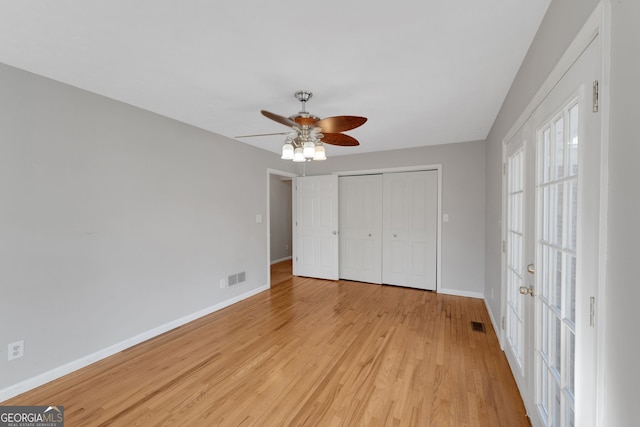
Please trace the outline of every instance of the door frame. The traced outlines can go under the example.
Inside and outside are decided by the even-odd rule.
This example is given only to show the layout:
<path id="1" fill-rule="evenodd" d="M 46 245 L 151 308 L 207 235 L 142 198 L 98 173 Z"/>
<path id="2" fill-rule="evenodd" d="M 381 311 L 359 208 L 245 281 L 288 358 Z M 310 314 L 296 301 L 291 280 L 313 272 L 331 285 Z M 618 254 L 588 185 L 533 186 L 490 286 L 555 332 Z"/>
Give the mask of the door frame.
<path id="1" fill-rule="evenodd" d="M 438 206 L 437 212 L 436 249 L 436 292 L 440 292 L 441 288 L 441 277 L 442 267 L 441 244 L 442 240 L 441 236 L 442 228 L 442 171 L 443 167 L 442 164 L 429 164 L 423 165 L 401 167 L 357 170 L 332 172 L 333 175 L 343 176 L 366 175 L 405 172 L 430 171 L 436 170 L 438 179 L 437 188 L 438 196 L 437 194 Z M 464 297 L 469 295 L 460 295 Z"/>
<path id="2" fill-rule="evenodd" d="M 494 328 L 497 332 L 500 347 L 504 351 L 505 339 L 504 320 L 507 307 L 506 288 L 506 253 L 505 248 L 506 234 L 506 215 L 507 209 L 505 196 L 507 188 L 507 184 L 505 171 L 507 144 L 532 116 L 537 108 L 596 37 L 600 37 L 601 51 L 601 79 L 599 83 L 599 106 L 601 125 L 600 193 L 601 199 L 599 217 L 600 224 L 598 232 L 600 244 L 598 251 L 599 259 L 597 284 L 596 327 L 596 390 L 604 391 L 604 352 L 606 341 L 605 331 L 606 283 L 607 212 L 608 188 L 608 165 L 610 114 L 609 100 L 610 88 L 611 20 L 611 8 L 609 0 L 602 0 L 596 7 L 577 35 L 541 86 L 502 140 L 502 182 L 501 197 L 502 201 L 501 224 L 501 301 L 500 326 L 494 323 Z M 594 425 L 604 426 L 604 392 L 596 393 L 596 419 Z"/>
<path id="3" fill-rule="evenodd" d="M 271 288 L 271 250 L 270 252 L 271 244 L 271 217 L 270 213 L 271 209 L 271 188 L 270 181 L 271 175 L 281 176 L 293 179 L 299 176 L 298 174 L 267 168 L 266 175 L 266 213 L 267 237 L 266 241 L 267 249 L 266 267 L 267 273 L 267 286 Z M 295 191 L 292 190 L 292 221 L 295 221 L 296 206 Z M 292 254 L 295 254 L 295 239 L 292 240 Z"/>

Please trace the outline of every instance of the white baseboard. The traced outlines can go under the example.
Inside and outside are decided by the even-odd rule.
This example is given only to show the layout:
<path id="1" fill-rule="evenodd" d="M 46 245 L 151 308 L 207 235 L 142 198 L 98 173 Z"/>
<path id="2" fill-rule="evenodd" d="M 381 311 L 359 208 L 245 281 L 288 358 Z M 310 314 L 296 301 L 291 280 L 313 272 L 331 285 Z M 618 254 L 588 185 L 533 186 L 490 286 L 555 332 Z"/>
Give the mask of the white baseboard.
<path id="1" fill-rule="evenodd" d="M 160 326 L 78 359 L 43 373 L 1 390 L 0 391 L 0 402 L 4 401 L 54 380 L 117 353 L 190 322 L 236 303 L 264 291 L 269 289 L 269 285 L 264 285 L 260 287 L 183 317 Z"/>
<path id="2" fill-rule="evenodd" d="M 502 331 L 501 324 L 497 322 L 494 316 L 490 306 L 488 304 L 486 299 L 485 298 L 484 302 L 492 324 L 500 345 L 500 348 L 503 349 L 502 342 Z"/>
<path id="3" fill-rule="evenodd" d="M 292 258 L 292 256 L 288 256 L 280 259 L 271 261 L 271 265 L 277 264 L 277 263 L 289 260 L 293 259 Z"/>
<path id="4" fill-rule="evenodd" d="M 468 297 L 475 298 L 484 299 L 484 295 L 482 293 L 476 292 L 458 290 L 454 289 L 441 288 L 437 290 L 438 293 L 457 296 Z"/>

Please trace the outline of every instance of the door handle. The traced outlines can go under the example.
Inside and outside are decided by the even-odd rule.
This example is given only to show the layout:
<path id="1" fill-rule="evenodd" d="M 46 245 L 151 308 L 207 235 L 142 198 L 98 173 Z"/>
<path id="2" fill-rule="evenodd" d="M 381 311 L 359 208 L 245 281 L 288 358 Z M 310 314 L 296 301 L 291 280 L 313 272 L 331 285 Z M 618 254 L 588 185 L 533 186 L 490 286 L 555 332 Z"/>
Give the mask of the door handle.
<path id="1" fill-rule="evenodd" d="M 533 287 L 521 286 L 519 289 L 520 294 L 525 295 L 529 294 L 529 295 L 533 297 L 534 295 L 534 289 Z"/>
<path id="2" fill-rule="evenodd" d="M 527 272 L 531 274 L 535 274 L 535 267 L 533 263 L 532 264 L 528 264 L 527 268 Z"/>

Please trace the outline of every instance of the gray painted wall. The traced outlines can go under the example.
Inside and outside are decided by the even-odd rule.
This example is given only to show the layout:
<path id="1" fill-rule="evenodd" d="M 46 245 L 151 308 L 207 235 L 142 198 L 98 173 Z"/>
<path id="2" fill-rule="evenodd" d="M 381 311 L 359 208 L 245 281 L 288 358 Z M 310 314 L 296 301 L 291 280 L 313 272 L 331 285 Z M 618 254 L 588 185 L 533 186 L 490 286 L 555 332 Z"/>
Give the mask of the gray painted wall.
<path id="1" fill-rule="evenodd" d="M 336 172 L 435 164 L 442 164 L 443 178 L 442 212 L 449 215 L 449 222 L 442 222 L 442 288 L 463 293 L 471 293 L 481 297 L 484 289 L 484 257 L 485 191 L 484 187 L 485 165 L 485 141 L 460 143 L 430 146 L 417 148 L 334 157 L 330 157 L 330 146 L 327 150 L 329 159 L 323 162 L 312 162 L 307 164 L 306 171 L 307 175 L 327 174 Z"/>
<path id="2" fill-rule="evenodd" d="M 640 204 L 640 169 L 637 164 L 640 157 L 640 131 L 638 125 L 638 103 L 640 99 L 640 24 L 640 3 L 636 0 L 617 0 L 611 2 L 612 12 L 611 91 L 611 120 L 610 125 L 608 255 L 606 294 L 605 324 L 606 332 L 604 371 L 605 375 L 605 401 L 604 426 L 630 427 L 638 425 L 638 397 L 640 393 L 640 337 L 637 327 L 637 317 L 640 294 L 637 266 L 640 255 L 640 224 L 639 220 Z"/>
<path id="3" fill-rule="evenodd" d="M 256 213 L 266 217 L 267 167 L 296 171 L 293 166 L 279 160 L 280 156 L 99 96 L 0 64 L 0 347 L 3 355 L 8 343 L 25 340 L 25 357 L 12 361 L 0 356 L 0 390 L 180 318 L 267 285 L 267 223 L 256 224 Z M 247 283 L 220 290 L 220 278 L 246 270 Z"/>
<path id="4" fill-rule="evenodd" d="M 292 181 L 290 178 L 286 180 L 282 180 L 282 176 L 271 174 L 270 180 L 270 262 L 284 259 L 292 256 Z"/>

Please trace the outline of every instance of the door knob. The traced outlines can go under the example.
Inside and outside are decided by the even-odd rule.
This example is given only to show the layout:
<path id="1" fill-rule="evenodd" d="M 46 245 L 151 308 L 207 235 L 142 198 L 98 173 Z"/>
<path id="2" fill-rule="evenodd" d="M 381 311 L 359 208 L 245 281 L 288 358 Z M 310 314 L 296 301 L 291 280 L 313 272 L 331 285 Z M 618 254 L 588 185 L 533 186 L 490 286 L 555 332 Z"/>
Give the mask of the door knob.
<path id="1" fill-rule="evenodd" d="M 332 233 L 334 234 L 332 235 L 337 235 L 337 231 L 334 230 Z"/>
<path id="2" fill-rule="evenodd" d="M 534 295 L 534 291 L 533 287 L 521 286 L 519 289 L 520 294 L 525 295 L 529 294 L 530 295 L 533 297 Z"/>
<path id="3" fill-rule="evenodd" d="M 528 264 L 527 268 L 527 272 L 531 274 L 535 274 L 535 268 L 534 264 Z"/>
<path id="4" fill-rule="evenodd" d="M 370 237 L 372 237 L 372 234 L 370 233 L 367 235 Z"/>

